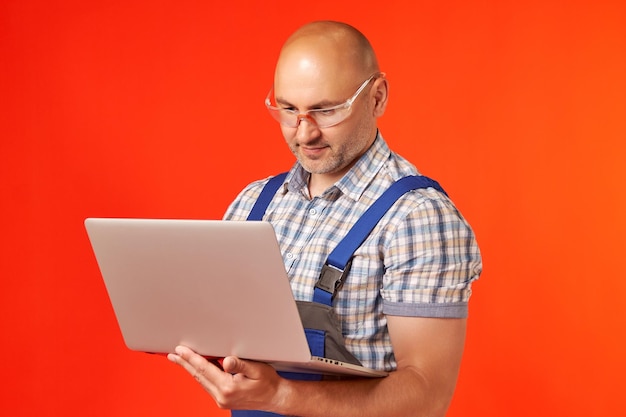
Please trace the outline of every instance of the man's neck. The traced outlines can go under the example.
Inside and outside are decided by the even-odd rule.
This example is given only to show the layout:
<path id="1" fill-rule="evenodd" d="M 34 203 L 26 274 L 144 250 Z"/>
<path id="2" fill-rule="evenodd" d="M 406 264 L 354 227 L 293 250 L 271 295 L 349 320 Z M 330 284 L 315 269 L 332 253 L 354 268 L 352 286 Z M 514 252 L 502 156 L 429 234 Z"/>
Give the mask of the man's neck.
<path id="1" fill-rule="evenodd" d="M 344 173 L 338 174 L 315 174 L 311 173 L 309 178 L 308 187 L 309 193 L 311 198 L 314 198 L 323 194 L 326 190 L 332 186 L 339 180 L 343 177 Z"/>

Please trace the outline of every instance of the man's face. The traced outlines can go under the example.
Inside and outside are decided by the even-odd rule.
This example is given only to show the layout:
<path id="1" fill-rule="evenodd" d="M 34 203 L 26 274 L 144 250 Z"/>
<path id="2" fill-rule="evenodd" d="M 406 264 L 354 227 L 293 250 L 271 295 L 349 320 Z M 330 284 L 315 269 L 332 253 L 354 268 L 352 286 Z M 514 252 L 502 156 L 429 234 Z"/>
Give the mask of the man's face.
<path id="1" fill-rule="evenodd" d="M 320 129 L 314 121 L 308 118 L 302 118 L 298 127 L 293 128 L 281 126 L 282 133 L 291 150 L 305 169 L 313 174 L 325 175 L 337 179 L 341 178 L 368 148 L 375 138 L 375 119 L 372 114 L 370 99 L 371 82 L 354 101 L 349 117 L 335 126 Z M 331 107 L 342 103 L 352 96 L 365 79 L 347 76 L 324 76 L 330 71 L 323 71 L 319 68 L 309 67 L 302 65 L 306 71 L 298 71 L 278 72 L 275 81 L 275 94 L 277 103 L 282 107 L 290 108 L 304 115 L 308 110 Z"/>

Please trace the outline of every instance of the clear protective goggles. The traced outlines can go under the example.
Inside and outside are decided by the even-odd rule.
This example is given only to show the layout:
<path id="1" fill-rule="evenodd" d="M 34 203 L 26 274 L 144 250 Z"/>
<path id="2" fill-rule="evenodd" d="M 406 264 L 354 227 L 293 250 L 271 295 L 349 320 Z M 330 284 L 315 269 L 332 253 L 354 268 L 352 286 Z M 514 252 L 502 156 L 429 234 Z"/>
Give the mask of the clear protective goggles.
<path id="1" fill-rule="evenodd" d="M 273 87 L 269 92 L 265 100 L 265 104 L 271 116 L 282 125 L 286 127 L 293 128 L 298 127 L 302 119 L 306 119 L 315 123 L 318 128 L 325 128 L 337 125 L 346 119 L 350 115 L 353 103 L 359 95 L 372 80 L 380 77 L 384 77 L 385 73 L 377 72 L 364 81 L 357 90 L 354 95 L 341 104 L 325 108 L 312 109 L 302 113 L 291 107 L 279 107 L 271 104 L 271 99 L 273 92 Z"/>

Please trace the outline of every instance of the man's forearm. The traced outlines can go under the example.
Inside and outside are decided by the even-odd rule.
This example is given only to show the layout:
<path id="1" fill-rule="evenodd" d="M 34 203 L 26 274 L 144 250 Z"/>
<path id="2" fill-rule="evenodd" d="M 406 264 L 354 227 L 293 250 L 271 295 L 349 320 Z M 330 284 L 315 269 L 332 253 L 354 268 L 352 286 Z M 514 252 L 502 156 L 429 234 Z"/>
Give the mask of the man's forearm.
<path id="1" fill-rule="evenodd" d="M 274 411 L 286 415 L 309 417 L 334 417 L 427 416 L 432 417 L 444 416 L 452 396 L 454 386 L 447 388 L 437 387 L 436 384 L 429 383 L 425 377 L 414 369 L 404 369 L 391 373 L 387 378 L 315 382 L 286 380 L 282 383 L 278 393 Z"/>

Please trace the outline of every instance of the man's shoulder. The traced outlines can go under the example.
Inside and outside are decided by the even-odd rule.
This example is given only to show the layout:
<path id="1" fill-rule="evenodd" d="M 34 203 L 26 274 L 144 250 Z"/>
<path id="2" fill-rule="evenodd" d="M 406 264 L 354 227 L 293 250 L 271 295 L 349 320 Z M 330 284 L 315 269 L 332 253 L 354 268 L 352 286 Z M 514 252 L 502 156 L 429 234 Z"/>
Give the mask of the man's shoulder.
<path id="1" fill-rule="evenodd" d="M 256 180 L 246 185 L 239 193 L 229 206 L 224 216 L 224 220 L 245 220 L 247 217 L 259 196 L 262 190 L 268 182 L 273 176 L 272 176 L 257 180 Z"/>

